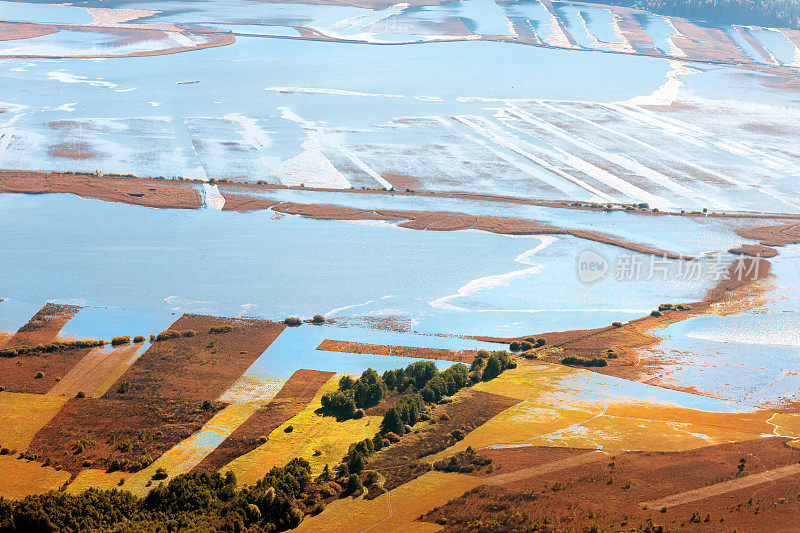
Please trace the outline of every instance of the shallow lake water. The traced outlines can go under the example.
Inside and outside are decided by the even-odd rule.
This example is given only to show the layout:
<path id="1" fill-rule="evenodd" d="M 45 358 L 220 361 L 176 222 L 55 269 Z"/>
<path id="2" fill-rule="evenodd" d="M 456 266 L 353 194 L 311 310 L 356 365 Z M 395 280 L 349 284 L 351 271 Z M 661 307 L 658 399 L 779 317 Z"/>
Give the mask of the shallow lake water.
<path id="1" fill-rule="evenodd" d="M 796 371 L 800 358 L 800 293 L 797 286 L 800 279 L 800 246 L 783 247 L 779 256 L 771 260 L 773 277 L 769 278 L 765 304 L 752 311 L 722 316 L 698 316 L 653 332 L 663 339 L 658 345 L 640 352 L 642 359 L 653 357 L 666 360 L 667 378 L 719 397 L 759 405 L 769 405 L 782 400 L 799 400 L 800 377 Z"/>
<path id="2" fill-rule="evenodd" d="M 290 315 L 309 316 L 319 312 L 334 318 L 361 316 L 394 317 L 418 332 L 502 336 L 599 326 L 640 316 L 664 301 L 696 301 L 710 283 L 618 281 L 611 276 L 590 286 L 578 281 L 577 255 L 591 249 L 613 262 L 622 250 L 566 236 L 516 237 L 470 231 L 440 232 L 404 230 L 390 225 L 308 220 L 293 216 L 276 217 L 270 210 L 245 214 L 210 210 L 158 210 L 60 195 L 36 196 L 0 195 L 0 214 L 5 230 L 0 243 L 6 251 L 0 262 L 5 275 L 0 282 L 0 297 L 40 302 L 47 300 L 132 310 L 135 324 L 160 324 L 165 312 L 188 312 L 281 319 Z M 112 324 L 126 320 L 124 315 L 104 311 Z M 106 335 L 106 330 L 83 330 L 74 333 Z M 127 329 L 119 333 L 137 334 Z"/>

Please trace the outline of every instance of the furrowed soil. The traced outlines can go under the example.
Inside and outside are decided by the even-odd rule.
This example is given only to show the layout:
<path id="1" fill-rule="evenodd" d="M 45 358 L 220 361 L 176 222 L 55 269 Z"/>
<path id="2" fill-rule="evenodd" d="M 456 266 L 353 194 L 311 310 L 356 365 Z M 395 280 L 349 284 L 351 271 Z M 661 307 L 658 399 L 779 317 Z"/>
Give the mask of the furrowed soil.
<path id="1" fill-rule="evenodd" d="M 267 439 L 274 430 L 301 412 L 316 395 L 320 388 L 335 374 L 331 372 L 302 369 L 294 373 L 269 403 L 255 412 L 250 418 L 236 429 L 200 463 L 192 471 L 217 471 L 238 457 L 250 452 L 262 444 L 261 439 Z"/>
<path id="2" fill-rule="evenodd" d="M 800 452 L 785 445 L 786 439 L 776 437 L 707 447 L 685 452 L 664 453 L 646 452 L 601 453 L 588 450 L 568 450 L 574 466 L 553 454 L 553 448 L 531 447 L 497 450 L 480 450 L 480 454 L 493 460 L 493 472 L 481 474 L 484 484 L 424 516 L 422 520 L 443 525 L 445 531 L 461 531 L 469 528 L 520 531 L 538 526 L 544 530 L 582 530 L 597 526 L 601 531 L 630 530 L 646 526 L 650 519 L 668 530 L 730 531 L 735 527 L 739 529 L 790 531 L 800 518 L 800 501 L 797 496 L 800 474 L 785 476 L 772 482 L 762 481 L 761 473 L 797 464 Z M 642 502 L 734 480 L 743 480 L 752 475 L 761 482 L 746 488 L 672 507 L 643 508 Z M 577 461 L 588 453 L 597 454 L 592 461 Z M 554 470 L 546 468 L 557 463 L 567 467 Z M 505 476 L 509 483 L 494 483 Z M 510 473 L 522 474 L 511 481 Z M 742 458 L 745 462 L 741 472 L 738 467 Z"/>
<path id="3" fill-rule="evenodd" d="M 55 462 L 71 473 L 76 473 L 85 468 L 108 468 L 113 458 L 125 459 L 133 463 L 147 461 L 151 462 L 178 443 L 200 429 L 224 404 L 214 402 L 209 410 L 203 410 L 197 401 L 158 397 L 139 397 L 120 395 L 118 398 L 73 398 L 67 401 L 61 409 L 35 436 L 30 446 L 30 450 Z M 84 441 L 83 451 L 75 445 L 80 441 Z"/>
<path id="4" fill-rule="evenodd" d="M 182 332 L 193 331 L 196 335 L 156 342 L 126 371 L 115 385 L 103 397 L 114 398 L 118 396 L 117 390 L 123 381 L 130 383 L 130 391 L 125 395 L 147 398 L 157 397 L 190 400 L 198 402 L 217 399 L 234 384 L 237 380 L 269 346 L 286 327 L 282 324 L 262 320 L 221 318 L 202 315 L 184 315 L 170 326 L 170 330 Z M 231 325 L 233 330 L 227 333 L 213 334 L 209 332 L 211 326 Z"/>

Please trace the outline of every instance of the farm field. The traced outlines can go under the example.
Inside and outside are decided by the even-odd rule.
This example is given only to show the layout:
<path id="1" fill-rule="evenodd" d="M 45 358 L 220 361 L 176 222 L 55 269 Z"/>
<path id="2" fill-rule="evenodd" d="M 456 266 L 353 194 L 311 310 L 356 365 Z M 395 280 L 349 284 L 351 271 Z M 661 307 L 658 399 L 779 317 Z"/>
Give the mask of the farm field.
<path id="1" fill-rule="evenodd" d="M 778 0 L 752 5 L 726 0 L 713 11 L 698 2 L 585 2 L 538 0 L 283 1 L 223 0 L 94 0 L 61 3 L 0 1 L 0 470 L 0 531 L 543 531 L 797 531 L 800 527 L 800 369 L 800 142 L 800 11 Z"/>

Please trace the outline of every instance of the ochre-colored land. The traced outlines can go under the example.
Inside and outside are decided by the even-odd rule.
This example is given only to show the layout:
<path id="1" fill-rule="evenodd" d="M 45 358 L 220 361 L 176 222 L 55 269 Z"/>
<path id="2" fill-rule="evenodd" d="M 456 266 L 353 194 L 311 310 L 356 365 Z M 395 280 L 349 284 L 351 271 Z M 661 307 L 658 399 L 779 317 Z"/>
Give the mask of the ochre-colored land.
<path id="1" fill-rule="evenodd" d="M 254 412 L 244 423 L 240 425 L 216 448 L 195 467 L 195 471 L 216 471 L 240 456 L 250 452 L 266 441 L 274 430 L 301 412 L 316 395 L 319 390 L 335 373 L 301 369 L 294 373 L 269 403 Z"/>
<path id="2" fill-rule="evenodd" d="M 465 363 L 470 363 L 475 359 L 476 350 L 456 350 L 385 345 L 378 345 L 354 342 L 325 339 L 317 348 L 317 350 L 351 353 L 408 357 L 454 361 Z"/>

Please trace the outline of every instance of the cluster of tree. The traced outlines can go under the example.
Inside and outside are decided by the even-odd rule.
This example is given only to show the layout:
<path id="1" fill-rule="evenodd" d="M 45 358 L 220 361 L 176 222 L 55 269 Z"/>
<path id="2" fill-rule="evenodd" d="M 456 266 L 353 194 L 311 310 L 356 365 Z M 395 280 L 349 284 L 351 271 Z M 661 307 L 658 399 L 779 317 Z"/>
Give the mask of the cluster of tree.
<path id="1" fill-rule="evenodd" d="M 636 0 L 633 5 L 638 8 L 667 15 L 684 17 L 692 19 L 700 19 L 719 24 L 733 24 L 791 28 L 796 29 L 800 28 L 800 4 L 795 0 L 764 0 L 756 2 L 749 0 Z"/>
<path id="2" fill-rule="evenodd" d="M 322 408 L 325 413 L 336 416 L 339 420 L 345 420 L 358 416 L 359 409 L 365 409 L 380 403 L 387 391 L 387 386 L 375 370 L 369 368 L 355 381 L 349 376 L 344 376 L 339 380 L 339 390 L 324 394 L 322 398 Z"/>
<path id="3" fill-rule="evenodd" d="M 157 342 L 184 337 L 194 337 L 197 333 L 193 330 L 185 330 L 181 331 L 171 330 L 166 330 L 154 336 L 151 335 L 151 341 Z"/>
<path id="4" fill-rule="evenodd" d="M 228 333 L 233 331 L 233 326 L 228 324 L 223 325 L 219 325 L 210 327 L 209 332 L 211 334 L 221 334 Z"/>
<path id="5" fill-rule="evenodd" d="M 52 353 L 62 351 L 78 349 L 82 349 L 105 346 L 106 342 L 102 340 L 91 340 L 86 339 L 80 340 L 58 341 L 30 346 L 24 345 L 14 348 L 4 349 L 0 350 L 0 357 L 14 357 L 22 355 L 33 355 L 41 353 Z"/>
<path id="6" fill-rule="evenodd" d="M 569 356 L 562 359 L 561 363 L 565 365 L 579 366 L 588 367 L 604 367 L 608 364 L 606 359 L 597 357 L 591 358 L 584 358 L 573 356 Z"/>
<path id="7" fill-rule="evenodd" d="M 493 460 L 477 454 L 470 445 L 465 451 L 459 452 L 447 459 L 443 459 L 434 463 L 433 468 L 438 471 L 468 473 L 472 472 L 476 469 L 480 469 L 491 464 Z"/>
<path id="8" fill-rule="evenodd" d="M 168 482 L 159 484 L 142 499 L 124 490 L 103 490 L 91 489 L 75 495 L 52 491 L 42 495 L 29 496 L 18 501 L 0 500 L 0 533 L 30 532 L 127 531 L 176 531 L 180 530 L 237 532 L 242 531 L 283 531 L 296 527 L 304 517 L 298 502 L 309 487 L 311 480 L 310 464 L 302 459 L 293 459 L 284 468 L 275 467 L 254 485 L 238 488 L 235 476 L 229 472 L 225 474 L 192 473 L 179 475 Z"/>
<path id="9" fill-rule="evenodd" d="M 536 339 L 532 337 L 529 337 L 521 341 L 512 341 L 509 346 L 509 349 L 513 352 L 526 351 L 544 346 L 546 344 L 546 340 L 544 338 L 540 338 Z"/>
<path id="10" fill-rule="evenodd" d="M 664 303 L 659 305 L 658 310 L 661 311 L 670 310 L 674 310 L 683 311 L 692 310 L 692 306 L 687 304 L 676 304 L 678 305 L 668 303 Z"/>
<path id="11" fill-rule="evenodd" d="M 500 375 L 504 370 L 516 368 L 516 363 L 512 361 L 508 352 L 504 351 L 496 351 L 491 353 L 486 350 L 479 350 L 471 365 L 469 374 L 470 380 L 474 383 L 480 381 L 489 381 Z"/>
<path id="12" fill-rule="evenodd" d="M 291 327 L 294 327 L 302 325 L 302 320 L 296 317 L 288 317 L 284 319 L 284 324 Z"/>
<path id="13" fill-rule="evenodd" d="M 131 337 L 126 335 L 122 336 L 116 336 L 112 338 L 111 343 L 112 346 L 118 346 L 128 344 L 131 342 Z"/>

